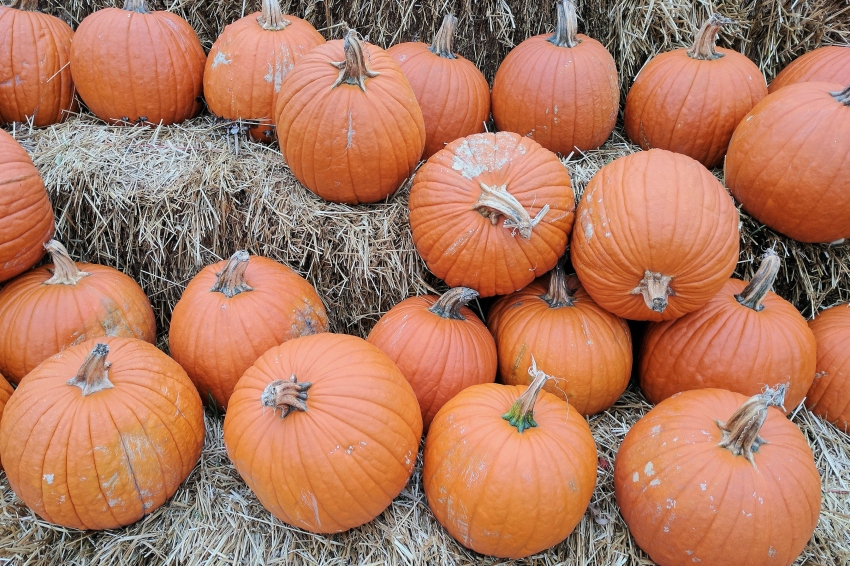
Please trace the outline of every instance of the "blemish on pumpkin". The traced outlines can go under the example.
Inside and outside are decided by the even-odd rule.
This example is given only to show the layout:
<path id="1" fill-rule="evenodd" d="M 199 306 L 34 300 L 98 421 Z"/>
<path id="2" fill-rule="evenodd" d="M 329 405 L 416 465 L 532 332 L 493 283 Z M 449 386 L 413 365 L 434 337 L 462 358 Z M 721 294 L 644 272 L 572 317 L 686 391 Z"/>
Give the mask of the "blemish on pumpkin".
<path id="1" fill-rule="evenodd" d="M 773 557 L 777 554 L 777 552 L 772 545 L 771 545 L 768 550 L 768 556 L 772 558 Z"/>
<path id="2" fill-rule="evenodd" d="M 355 133 L 353 126 L 353 118 L 352 111 L 353 110 L 349 109 L 348 114 L 347 140 L 346 150 L 352 148 L 353 137 Z"/>
<path id="3" fill-rule="evenodd" d="M 706 491 L 707 487 L 707 484 L 705 483 L 701 483 L 699 484 L 702 491 Z"/>
<path id="4" fill-rule="evenodd" d="M 212 69 L 215 69 L 219 64 L 228 65 L 233 61 L 232 60 L 228 60 L 226 54 L 221 51 L 218 51 L 213 61 Z"/>
<path id="5" fill-rule="evenodd" d="M 660 480 L 656 478 L 651 481 L 649 485 L 652 486 L 657 486 L 661 484 L 661 482 Z"/>
<path id="6" fill-rule="evenodd" d="M 633 482 L 635 482 L 635 483 L 639 481 L 639 472 L 634 472 L 633 477 Z"/>
<path id="7" fill-rule="evenodd" d="M 660 433 L 661 429 L 660 425 L 655 425 L 651 430 L 651 434 L 654 436 L 656 436 Z"/>
<path id="8" fill-rule="evenodd" d="M 651 478 L 651 476 L 655 475 L 654 466 L 653 468 L 653 464 L 651 461 L 646 464 L 644 471 L 645 475 L 650 476 Z"/>
<path id="9" fill-rule="evenodd" d="M 44 481 L 45 481 L 49 484 L 47 485 L 52 485 L 52 484 L 54 480 L 54 474 L 44 474 L 43 477 Z"/>

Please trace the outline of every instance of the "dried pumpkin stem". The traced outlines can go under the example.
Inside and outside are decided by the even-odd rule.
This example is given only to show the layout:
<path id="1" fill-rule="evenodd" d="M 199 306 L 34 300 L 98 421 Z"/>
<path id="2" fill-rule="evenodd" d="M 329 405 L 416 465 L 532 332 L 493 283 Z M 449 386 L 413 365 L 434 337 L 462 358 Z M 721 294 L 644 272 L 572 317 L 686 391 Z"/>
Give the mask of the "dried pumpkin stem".
<path id="1" fill-rule="evenodd" d="M 261 402 L 263 406 L 275 409 L 281 411 L 281 418 L 285 417 L 294 410 L 305 412 L 308 410 L 307 405 L 308 394 L 307 392 L 312 385 L 310 382 L 298 383 L 296 376 L 292 374 L 289 380 L 275 380 L 268 384 L 261 395 Z"/>
<path id="2" fill-rule="evenodd" d="M 365 55 L 363 45 L 358 33 L 352 29 L 346 35 L 344 39 L 344 44 L 345 60 L 340 62 L 331 62 L 329 63 L 339 69 L 339 75 L 337 79 L 333 84 L 331 88 L 335 88 L 342 84 L 348 84 L 358 86 L 364 93 L 366 89 L 365 83 L 366 79 L 378 76 L 380 73 L 368 69 Z"/>
<path id="3" fill-rule="evenodd" d="M 80 271 L 77 267 L 75 263 L 70 257 L 65 247 L 59 242 L 55 240 L 50 240 L 44 246 L 45 250 L 51 254 L 54 267 L 52 276 L 42 284 L 49 285 L 75 285 L 82 279 L 90 275 L 89 273 Z"/>
<path id="4" fill-rule="evenodd" d="M 715 13 L 705 22 L 697 33 L 695 37 L 693 46 L 687 51 L 688 55 L 692 58 L 700 60 L 715 60 L 724 56 L 716 51 L 716 42 L 717 36 L 723 25 L 733 24 L 733 20 Z"/>
<path id="5" fill-rule="evenodd" d="M 632 290 L 631 294 L 635 295 L 640 294 L 643 296 L 646 306 L 652 310 L 660 313 L 666 309 L 668 302 L 667 296 L 675 296 L 675 291 L 669 286 L 672 280 L 672 276 L 667 276 L 657 272 L 653 272 L 646 270 L 643 278 L 637 287 Z"/>
<path id="6" fill-rule="evenodd" d="M 242 292 L 251 291 L 254 289 L 245 282 L 245 272 L 249 262 L 250 256 L 248 252 L 244 250 L 239 250 L 228 260 L 223 269 L 218 275 L 218 279 L 210 291 L 223 293 L 226 297 L 231 298 Z"/>
<path id="7" fill-rule="evenodd" d="M 548 304 L 550 308 L 560 308 L 574 305 L 575 298 L 573 293 L 568 286 L 564 259 L 562 258 L 551 272 L 548 289 L 546 293 L 540 298 Z"/>
<path id="8" fill-rule="evenodd" d="M 280 7 L 279 0 L 262 0 L 262 14 L 258 19 L 259 24 L 264 30 L 277 31 L 285 29 L 291 22 L 284 18 Z"/>
<path id="9" fill-rule="evenodd" d="M 124 4 L 123 9 L 127 11 L 131 11 L 142 14 L 150 14 L 146 4 L 146 0 L 125 0 Z"/>
<path id="10" fill-rule="evenodd" d="M 457 18 L 451 14 L 447 14 L 444 18 L 440 28 L 437 32 L 431 45 L 429 48 L 431 52 L 441 57 L 449 59 L 455 59 L 454 50 L 454 44 L 457 22 Z"/>
<path id="11" fill-rule="evenodd" d="M 579 44 L 577 36 L 577 16 L 575 6 L 572 0 L 560 0 L 557 5 L 557 21 L 555 31 L 553 35 L 547 40 L 552 44 L 559 47 L 573 48 Z"/>
<path id="12" fill-rule="evenodd" d="M 114 388 L 108 377 L 108 371 L 112 363 L 105 360 L 109 352 L 108 344 L 98 343 L 87 356 L 77 373 L 75 377 L 66 382 L 68 385 L 80 387 L 83 396 L 87 396 L 105 389 Z"/>
<path id="13" fill-rule="evenodd" d="M 849 85 L 841 91 L 832 93 L 831 94 L 835 99 L 836 101 L 845 106 L 850 107 L 850 85 Z"/>
<path id="14" fill-rule="evenodd" d="M 489 218 L 492 224 L 496 225 L 500 215 L 505 216 L 504 227 L 514 230 L 518 230 L 523 238 L 529 239 L 533 229 L 543 218 L 548 212 L 550 208 L 548 204 L 543 207 L 533 219 L 530 215 L 514 196 L 507 191 L 507 185 L 492 187 L 480 182 L 481 194 L 474 208 L 484 216 Z"/>
<path id="15" fill-rule="evenodd" d="M 443 318 L 459 320 L 465 320 L 465 317 L 460 313 L 460 309 L 479 296 L 478 292 L 472 289 L 464 287 L 455 287 L 445 292 L 435 303 L 429 310 L 431 312 Z"/>
<path id="16" fill-rule="evenodd" d="M 771 250 L 765 256 L 759 268 L 741 294 L 734 295 L 738 302 L 744 306 L 759 312 L 764 309 L 763 300 L 772 287 L 779 270 L 781 263 L 777 254 Z"/>
<path id="17" fill-rule="evenodd" d="M 534 420 L 533 410 L 540 392 L 547 380 L 552 378 L 537 368 L 535 359 L 532 355 L 532 364 L 527 371 L 533 380 L 526 390 L 513 404 L 508 412 L 501 417 L 506 420 L 521 433 L 525 430 L 538 426 Z"/>
<path id="18" fill-rule="evenodd" d="M 773 406 L 783 408 L 784 398 L 788 387 L 785 383 L 774 388 L 766 388 L 764 392 L 750 398 L 724 423 L 716 421 L 723 434 L 719 446 L 727 449 L 737 456 L 743 456 L 749 460 L 752 465 L 756 466 L 753 455 L 766 441 L 759 436 L 761 428 L 767 417 L 768 407 Z"/>
<path id="19" fill-rule="evenodd" d="M 38 11 L 38 0 L 14 0 L 7 7 L 26 11 Z"/>

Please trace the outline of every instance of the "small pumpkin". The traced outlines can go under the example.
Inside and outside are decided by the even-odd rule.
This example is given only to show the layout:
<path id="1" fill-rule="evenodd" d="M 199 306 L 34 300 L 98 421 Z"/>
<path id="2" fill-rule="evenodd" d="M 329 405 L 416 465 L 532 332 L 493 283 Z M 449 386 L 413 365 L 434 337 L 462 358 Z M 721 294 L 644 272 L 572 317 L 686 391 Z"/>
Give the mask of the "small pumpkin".
<path id="1" fill-rule="evenodd" d="M 234 466 L 266 509 L 285 523 L 316 533 L 342 532 L 370 521 L 381 513 L 406 485 L 415 465 L 423 425 L 415 394 L 397 367 L 381 350 L 358 337 L 326 333 L 298 338 L 266 351 L 245 373 L 236 386 L 224 423 L 224 443 Z"/>
<path id="2" fill-rule="evenodd" d="M 290 268 L 269 258 L 249 255 L 247 251 L 237 251 L 230 259 L 207 266 L 191 280 L 173 311 L 169 333 L 169 348 L 172 356 L 187 372 L 205 401 L 225 409 L 239 377 L 267 350 L 292 338 L 328 331 L 328 318 L 321 300 L 313 287 Z"/>
<path id="3" fill-rule="evenodd" d="M 620 512 L 637 544 L 660 566 L 668 566 L 698 563 L 702 566 L 763 566 L 792 564 L 805 547 L 816 526 L 820 511 L 821 483 L 810 447 L 800 430 L 774 407 L 782 406 L 783 387 L 750 397 L 720 389 L 689 390 L 662 401 L 628 431 L 615 460 L 615 493 Z"/>
<path id="4" fill-rule="evenodd" d="M 491 100 L 493 116 L 498 130 L 515 132 L 530 137 L 549 150 L 567 156 L 577 151 L 582 152 L 600 147 L 609 137 L 615 125 L 619 108 L 619 91 L 617 70 L 612 56 L 601 43 L 583 34 L 577 34 L 577 17 L 572 0 L 559 0 L 557 4 L 558 21 L 553 35 L 537 35 L 526 40 L 509 52 L 499 67 L 494 78 Z"/>
<path id="5" fill-rule="evenodd" d="M 817 343 L 816 376 L 806 397 L 806 406 L 815 414 L 834 424 L 840 429 L 846 432 L 850 429 L 850 348 L 850 304 L 840 304 L 820 312 L 809 324 Z"/>
<path id="6" fill-rule="evenodd" d="M 14 391 L 13 389 L 6 379 L 0 374 L 0 422 L 2 422 L 2 417 L 5 407 Z M 2 465 L 2 461 L 0 461 L 0 470 L 3 469 Z"/>
<path id="7" fill-rule="evenodd" d="M 410 223 L 416 248 L 432 272 L 452 287 L 464 286 L 474 289 L 483 297 L 511 293 L 526 286 L 536 277 L 552 269 L 564 252 L 574 217 L 575 199 L 568 172 L 555 155 L 531 139 L 509 132 L 473 134 L 452 142 L 429 159 L 416 174 L 409 196 Z"/>
<path id="8" fill-rule="evenodd" d="M 459 543 L 479 553 L 505 558 L 523 558 L 549 548 L 565 539 L 574 529 L 585 513 L 595 486 L 597 459 L 596 447 L 587 422 L 567 402 L 541 390 L 549 377 L 533 366 L 530 371 L 534 379 L 530 386 L 478 385 L 466 389 L 444 405 L 433 421 L 426 439 L 424 451 L 423 484 L 429 506 L 435 517 Z"/>
<path id="9" fill-rule="evenodd" d="M 408 298 L 396 305 L 380 319 L 366 340 L 380 349 L 395 362 L 414 390 L 421 410 L 424 427 L 426 431 L 439 409 L 460 391 L 470 386 L 495 381 L 497 364 L 496 344 L 485 326 L 465 304 L 479 296 L 477 291 L 461 287 L 449 290 L 441 297 L 429 295 Z"/>
<path id="10" fill-rule="evenodd" d="M 203 409 L 198 393 L 180 366 L 150 343 L 130 338 L 101 338 L 80 343 L 43 362 L 23 380 L 7 404 L 0 428 L 0 457 L 6 464 L 6 475 L 14 492 L 27 506 L 46 521 L 68 528 L 101 530 L 116 528 L 134 523 L 163 505 L 192 471 L 200 455 L 205 435 Z"/>
<path id="11" fill-rule="evenodd" d="M 850 84 L 850 46 L 831 45 L 817 48 L 802 55 L 786 66 L 774 79 L 769 86 L 768 91 L 772 93 L 785 86 L 802 82 L 823 82 L 845 84 Z"/>
<path id="12" fill-rule="evenodd" d="M 0 371 L 16 384 L 43 361 L 64 349 L 84 341 L 102 337 L 131 337 L 154 343 L 156 339 L 156 322 L 149 300 L 139 285 L 124 273 L 107 266 L 73 262 L 63 245 L 54 239 L 43 246 L 52 256 L 53 264 L 40 267 L 18 277 L 0 290 Z"/>
<path id="13" fill-rule="evenodd" d="M 481 72 L 472 62 L 454 53 L 454 39 L 458 19 L 449 14 L 444 17 L 442 24 L 430 46 L 420 42 L 407 42 L 390 47 L 387 52 L 401 68 L 410 83 L 423 114 L 426 136 L 426 142 L 423 158 L 428 158 L 454 140 L 472 134 L 484 132 L 490 113 L 490 91 L 488 82 Z"/>
<path id="14" fill-rule="evenodd" d="M 214 43 L 207 57 L 203 80 L 205 98 L 209 109 L 217 116 L 230 120 L 250 120 L 260 122 L 249 129 L 250 135 L 258 141 L 271 142 L 273 138 L 275 97 L 280 90 L 284 79 L 298 61 L 316 46 L 326 42 L 309 22 L 293 16 L 282 14 L 278 0 L 262 0 L 262 11 L 248 15 L 228 25 Z"/>

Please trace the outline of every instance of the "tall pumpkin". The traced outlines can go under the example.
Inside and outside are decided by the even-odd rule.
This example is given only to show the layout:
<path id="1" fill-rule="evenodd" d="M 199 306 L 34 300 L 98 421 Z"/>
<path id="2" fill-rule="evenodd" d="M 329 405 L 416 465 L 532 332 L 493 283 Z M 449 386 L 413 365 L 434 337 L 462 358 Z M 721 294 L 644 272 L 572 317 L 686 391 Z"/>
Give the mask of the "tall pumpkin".
<path id="1" fill-rule="evenodd" d="M 638 320 L 669 320 L 693 311 L 707 303 L 724 285 L 737 264 L 739 245 L 738 215 L 732 200 L 724 188 L 706 168 L 690 157 L 660 149 L 653 149 L 618 158 L 598 171 L 587 186 L 578 207 L 578 227 L 573 233 L 571 249 L 573 265 L 586 291 L 603 308 L 623 318 Z"/>
<path id="2" fill-rule="evenodd" d="M 600 147 L 610 135 L 616 122 L 619 106 L 619 91 L 617 70 L 612 56 L 601 43 L 583 34 L 577 34 L 577 17 L 572 0 L 559 0 L 557 6 L 558 19 L 554 35 L 538 35 L 525 40 L 506 56 L 496 73 L 492 91 L 492 113 L 499 130 L 515 132 L 530 137 L 548 149 L 566 156 L 576 151 L 586 151 Z"/>
<path id="3" fill-rule="evenodd" d="M 827 420 L 846 432 L 850 431 L 850 348 L 850 304 L 841 304 L 822 311 L 809 324 L 817 343 L 816 376 L 806 398 L 806 406 L 817 415 Z"/>
<path id="4" fill-rule="evenodd" d="M 410 223 L 416 248 L 432 272 L 452 287 L 463 286 L 472 288 L 485 297 L 513 292 L 526 286 L 536 277 L 552 269 L 564 251 L 573 224 L 575 203 L 569 175 L 556 156 L 531 139 L 509 132 L 476 134 L 454 141 L 429 159 L 417 173 L 409 194 Z"/>
<path id="5" fill-rule="evenodd" d="M 38 12 L 38 0 L 14 0 L 10 6 L 0 6 L 0 123 L 25 122 L 31 119 L 34 126 L 41 127 L 61 122 L 68 112 L 73 112 L 78 109 L 70 70 L 68 66 L 73 32 L 67 24 L 58 18 Z"/>
<path id="6" fill-rule="evenodd" d="M 5 407 L 14 391 L 13 389 L 6 379 L 0 374 L 0 422 L 2 422 L 2 418 L 5 408 Z M 4 469 L 2 468 L 2 460 L 0 460 L 0 470 Z"/>
<path id="7" fill-rule="evenodd" d="M 352 204 L 377 202 L 392 194 L 411 175 L 421 156 L 425 145 L 425 129 L 422 113 L 410 84 L 399 67 L 385 51 L 376 46 L 362 42 L 352 29 L 343 39 L 329 42 L 314 49 L 297 64 L 285 79 L 276 103 L 276 121 L 281 150 L 289 167 L 300 182 L 325 200 Z"/>
<path id="8" fill-rule="evenodd" d="M 153 311 L 145 293 L 135 281 L 118 270 L 102 265 L 74 262 L 60 242 L 51 239 L 44 247 L 52 254 L 53 263 L 30 271 L 13 280 L 0 291 L 0 372 L 16 383 L 46 359 L 66 348 L 84 341 L 102 337 L 134 337 L 154 344 L 156 337 L 156 324 Z"/>
<path id="9" fill-rule="evenodd" d="M 162 123 L 167 125 L 181 122 L 196 115 L 202 107 L 202 83 L 206 57 L 193 28 L 179 16 L 165 11 L 148 12 L 146 0 L 125 0 L 123 9 L 107 8 L 91 13 L 78 26 L 71 49 L 70 67 L 77 90 L 84 103 L 98 118 L 110 123 Z"/>
<path id="10" fill-rule="evenodd" d="M 224 440 L 227 452 L 238 472 L 270 513 L 288 524 L 316 533 L 338 533 L 363 524 L 377 517 L 404 488 L 414 468 L 423 425 L 415 395 L 396 365 L 380 350 L 357 337 L 326 333 L 298 338 L 265 352 L 237 383 L 224 423 Z"/>
<path id="11" fill-rule="evenodd" d="M 802 55 L 786 66 L 774 79 L 769 86 L 768 91 L 772 93 L 785 86 L 802 82 L 823 82 L 845 84 L 850 84 L 850 46 L 843 46 L 834 45 L 817 48 Z"/>
<path id="12" fill-rule="evenodd" d="M 733 50 L 715 47 L 715 42 L 722 25 L 733 23 L 730 19 L 714 14 L 701 27 L 690 49 L 677 49 L 654 57 L 642 68 L 628 94 L 625 107 L 625 129 L 629 138 L 644 149 L 661 148 L 690 156 L 710 169 L 721 163 L 735 128 L 741 120 L 768 92 L 761 71 L 748 57 Z"/>
<path id="13" fill-rule="evenodd" d="M 83 342 L 43 362 L 24 379 L 7 404 L 0 428 L 0 457 L 6 464 L 6 473 L 10 486 L 26 505 L 46 521 L 68 528 L 101 530 L 121 527 L 135 522 L 159 508 L 188 476 L 200 456 L 205 434 L 202 404 L 194 387 L 180 366 L 151 344 L 131 338 L 104 338 Z"/>
<path id="14" fill-rule="evenodd" d="M 280 91 L 283 80 L 301 58 L 315 47 L 326 42 L 309 22 L 296 17 L 282 14 L 278 0 L 262 0 L 262 11 L 245 16 L 227 26 L 213 45 L 207 57 L 203 80 L 205 98 L 210 110 L 217 116 L 230 120 L 244 119 L 260 122 L 249 129 L 251 136 L 259 141 L 270 142 L 273 138 L 275 98 Z"/>
<path id="15" fill-rule="evenodd" d="M 446 15 L 431 45 L 420 42 L 411 42 L 394 45 L 386 51 L 401 68 L 410 83 L 423 114 L 426 136 L 426 142 L 423 158 L 428 158 L 454 140 L 472 134 L 484 132 L 490 112 L 490 91 L 488 82 L 481 72 L 472 62 L 454 53 L 454 42 L 457 20 L 453 15 Z"/>
<path id="16" fill-rule="evenodd" d="M 816 82 L 803 82 L 780 89 L 767 97 L 752 110 L 736 129 L 731 141 L 725 164 L 725 181 L 735 198 L 749 214 L 772 229 L 801 242 L 828 243 L 850 237 L 850 139 L 850 86 Z"/>

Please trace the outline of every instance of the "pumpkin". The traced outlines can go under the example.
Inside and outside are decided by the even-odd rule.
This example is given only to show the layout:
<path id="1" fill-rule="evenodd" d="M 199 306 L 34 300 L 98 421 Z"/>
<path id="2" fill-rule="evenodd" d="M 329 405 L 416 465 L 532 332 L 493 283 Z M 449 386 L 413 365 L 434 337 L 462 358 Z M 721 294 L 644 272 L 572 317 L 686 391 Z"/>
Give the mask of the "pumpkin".
<path id="1" fill-rule="evenodd" d="M 782 405 L 783 387 L 750 397 L 720 389 L 689 390 L 662 401 L 628 431 L 615 460 L 615 495 L 622 516 L 636 542 L 659 566 L 668 566 L 698 563 L 702 566 L 760 566 L 792 564 L 805 547 L 818 521 L 822 488 L 812 453 L 802 432 L 775 407 Z"/>
<path id="2" fill-rule="evenodd" d="M 710 169 L 721 163 L 735 128 L 741 120 L 767 93 L 764 79 L 758 67 L 744 55 L 733 50 L 715 47 L 716 36 L 723 25 L 733 23 L 730 19 L 714 14 L 701 27 L 690 49 L 678 49 L 654 57 L 642 68 L 628 94 L 625 107 L 625 129 L 629 138 L 644 149 L 661 148 L 690 156 Z"/>
<path id="3" fill-rule="evenodd" d="M 736 129 L 731 141 L 725 164 L 725 180 L 734 197 L 752 217 L 774 230 L 798 241 L 810 243 L 829 243 L 850 237 L 850 147 L 850 86 L 815 82 L 804 82 L 787 86 L 769 95 L 752 110 Z"/>
<path id="4" fill-rule="evenodd" d="M 768 91 L 772 93 L 785 86 L 802 82 L 824 82 L 844 84 L 850 84 L 850 46 L 831 45 L 818 48 L 808 52 L 799 57 L 786 66 L 774 79 L 769 86 Z"/>
<path id="5" fill-rule="evenodd" d="M 249 129 L 250 135 L 259 141 L 271 142 L 273 138 L 274 101 L 285 77 L 302 57 L 316 46 L 326 42 L 309 22 L 296 17 L 282 14 L 278 0 L 262 0 L 262 11 L 248 15 L 227 26 L 213 45 L 207 58 L 203 79 L 204 93 L 208 107 L 215 115 L 230 120 L 250 120 L 260 122 Z"/>
<path id="6" fill-rule="evenodd" d="M 358 337 L 326 333 L 298 338 L 266 351 L 245 373 L 236 386 L 224 423 L 224 443 L 234 466 L 266 509 L 285 523 L 316 533 L 342 532 L 370 521 L 383 511 L 407 484 L 415 465 L 423 426 L 415 394 L 395 364 L 377 348 Z"/>
<path id="7" fill-rule="evenodd" d="M 202 83 L 206 57 L 193 28 L 177 15 L 162 11 L 149 12 L 145 0 L 125 0 L 123 9 L 107 8 L 92 13 L 81 22 L 75 33 L 70 55 L 70 68 L 78 93 L 88 108 L 100 119 L 113 124 L 174 124 L 195 116 L 202 108 Z"/>
<path id="8" fill-rule="evenodd" d="M 601 307 L 620 317 L 635 320 L 671 320 L 698 309 L 720 291 L 737 264 L 739 245 L 738 213 L 727 191 L 706 168 L 690 157 L 660 149 L 653 149 L 618 158 L 598 171 L 587 186 L 578 207 L 578 227 L 573 233 L 571 256 L 574 268 L 586 291 Z"/>
<path id="9" fill-rule="evenodd" d="M 619 107 L 619 93 L 617 69 L 611 55 L 601 43 L 583 34 L 577 34 L 577 17 L 572 0 L 559 0 L 557 5 L 558 21 L 553 35 L 537 35 L 526 40 L 509 52 L 499 67 L 494 78 L 491 101 L 494 120 L 498 129 L 527 135 L 548 149 L 566 156 L 600 147 L 610 135 L 615 125 Z"/>
<path id="10" fill-rule="evenodd" d="M 446 15 L 431 45 L 420 42 L 409 42 L 391 46 L 387 52 L 401 68 L 410 83 L 423 114 L 426 136 L 426 142 L 423 158 L 427 159 L 450 142 L 467 135 L 484 132 L 490 112 L 490 92 L 489 85 L 483 74 L 472 62 L 454 53 L 454 42 L 457 20 L 453 15 Z"/>
<path id="11" fill-rule="evenodd" d="M 568 173 L 556 156 L 533 140 L 510 132 L 473 134 L 453 142 L 430 158 L 418 171 L 411 188 L 409 200 L 409 218 L 415 246 L 431 271 L 452 287 L 464 286 L 474 289 L 483 297 L 511 293 L 526 286 L 536 277 L 552 269 L 564 251 L 574 218 L 575 199 Z"/>
<path id="12" fill-rule="evenodd" d="M 27 270 L 40 260 L 44 254 L 43 244 L 51 238 L 54 232 L 54 215 L 46 190 L 40 175 L 26 151 L 6 131 L 0 130 L 0 284 Z"/>
<path id="13" fill-rule="evenodd" d="M 5 407 L 14 391 L 13 389 L 6 379 L 0 374 L 0 422 L 2 421 L 2 417 Z M 3 469 L 2 465 L 2 461 L 0 461 L 0 470 Z"/>
<path id="14" fill-rule="evenodd" d="M 282 153 L 294 176 L 309 189 L 325 200 L 353 204 L 378 202 L 390 195 L 411 175 L 423 152 L 425 141 L 423 116 L 412 89 L 402 71 L 389 55 L 379 47 L 362 42 L 354 30 L 350 30 L 343 40 L 335 40 L 319 46 L 301 59 L 284 80 L 276 104 L 276 125 Z"/>
<path id="15" fill-rule="evenodd" d="M 173 311 L 169 334 L 169 348 L 172 356 L 187 372 L 204 400 L 225 409 L 237 382 L 244 372 L 269 348 L 298 337 L 328 331 L 328 319 L 321 300 L 312 286 L 290 268 L 271 259 L 259 256 L 251 256 L 245 251 L 237 251 L 230 259 L 207 266 L 191 280 Z"/>
<path id="16" fill-rule="evenodd" d="M 538 279 L 523 289 L 500 299 L 493 305 L 488 316 L 488 326 L 495 337 L 498 353 L 500 382 L 510 385 L 526 385 L 529 381 L 527 370 L 536 359 L 536 366 L 553 377 L 544 386 L 545 390 L 567 401 L 582 415 L 592 415 L 611 407 L 627 387 L 631 375 L 632 347 L 629 329 L 626 322 L 598 306 L 583 289 L 575 277 L 567 278 L 563 263 L 559 263 L 547 278 Z"/>
<path id="17" fill-rule="evenodd" d="M 68 66 L 73 32 L 67 24 L 54 16 L 38 12 L 38 0 L 14 0 L 10 6 L 0 6 L 0 123 L 26 122 L 31 119 L 34 126 L 41 127 L 61 122 L 69 112 L 76 112 L 78 108 L 70 70 Z"/>
<path id="18" fill-rule="evenodd" d="M 850 429 L 850 351 L 847 346 L 850 342 L 850 304 L 841 304 L 825 310 L 808 323 L 817 342 L 816 376 L 806 398 L 806 405 L 812 412 L 830 422 L 846 432 Z"/>
<path id="19" fill-rule="evenodd" d="M 449 290 L 441 298 L 431 295 L 411 297 L 400 302 L 381 318 L 369 334 L 367 341 L 380 349 L 394 361 L 414 390 L 421 410 L 426 431 L 438 410 L 461 390 L 473 385 L 495 381 L 497 365 L 496 344 L 484 325 L 465 304 L 479 296 L 477 292 L 471 289 L 460 287 Z"/>
<path id="20" fill-rule="evenodd" d="M 780 266 L 779 256 L 769 251 L 750 283 L 733 278 L 728 280 L 719 293 L 701 308 L 678 319 L 650 324 L 646 333 L 640 363 L 640 383 L 645 396 L 654 404 L 679 392 L 692 389 L 715 388 L 725 389 L 747 395 L 755 395 L 768 386 L 789 385 L 784 399 L 786 407 L 792 411 L 803 401 L 815 375 L 815 338 L 804 319 L 792 304 L 770 291 Z"/>
<path id="21" fill-rule="evenodd" d="M 45 521 L 68 528 L 101 530 L 121 527 L 135 522 L 159 508 L 188 476 L 199 459 L 205 436 L 203 409 L 198 393 L 180 366 L 150 343 L 130 338 L 101 338 L 80 343 L 43 362 L 23 380 L 7 404 L 0 428 L 0 457 L 6 464 L 7 481 L 20 499 Z"/>
<path id="22" fill-rule="evenodd" d="M 596 481 L 597 452 L 587 423 L 568 403 L 542 390 L 549 376 L 534 367 L 529 370 L 534 379 L 528 387 L 482 384 L 467 388 L 447 403 L 436 416 L 427 435 L 424 450 L 423 483 L 429 506 L 435 517 L 459 543 L 479 553 L 505 558 L 522 558 L 544 550 L 562 541 L 573 531 L 587 509 Z"/>
<path id="23" fill-rule="evenodd" d="M 53 263 L 30 271 L 13 280 L 0 291 L 0 371 L 16 384 L 43 361 L 66 348 L 84 341 L 107 336 L 136 338 L 152 343 L 156 341 L 156 324 L 153 311 L 146 295 L 138 284 L 122 272 L 107 266 L 85 263 L 75 264 L 59 241 L 51 240 L 44 246 L 52 255 Z"/>

